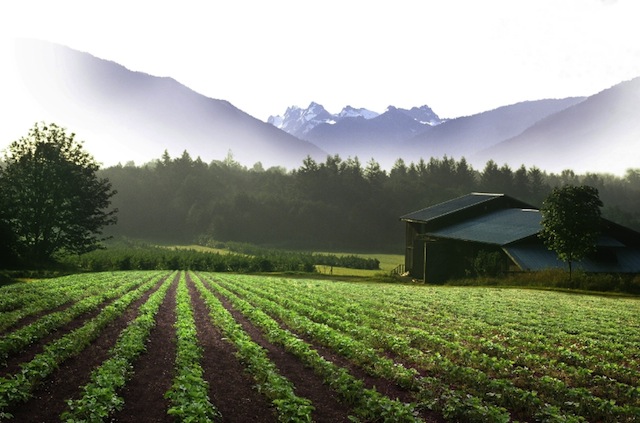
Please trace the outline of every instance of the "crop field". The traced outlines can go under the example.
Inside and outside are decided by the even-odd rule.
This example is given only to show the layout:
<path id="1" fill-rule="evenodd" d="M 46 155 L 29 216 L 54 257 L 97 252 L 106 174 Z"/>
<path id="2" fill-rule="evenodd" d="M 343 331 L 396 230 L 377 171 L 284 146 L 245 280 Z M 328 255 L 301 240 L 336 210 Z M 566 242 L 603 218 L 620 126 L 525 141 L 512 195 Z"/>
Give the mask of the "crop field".
<path id="1" fill-rule="evenodd" d="M 633 298 L 614 298 L 517 289 L 440 287 L 302 279 L 186 271 L 131 271 L 82 274 L 0 287 L 0 421 L 25 422 L 210 422 L 415 422 L 640 422 L 640 300 Z"/>

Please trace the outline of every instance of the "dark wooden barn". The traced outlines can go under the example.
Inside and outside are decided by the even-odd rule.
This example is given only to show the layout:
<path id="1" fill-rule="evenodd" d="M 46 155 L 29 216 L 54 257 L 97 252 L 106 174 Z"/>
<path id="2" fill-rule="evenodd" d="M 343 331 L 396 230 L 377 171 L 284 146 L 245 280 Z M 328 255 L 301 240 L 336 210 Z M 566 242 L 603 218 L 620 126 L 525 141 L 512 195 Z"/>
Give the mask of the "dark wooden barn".
<path id="1" fill-rule="evenodd" d="M 406 223 L 405 269 L 413 277 L 431 283 L 441 283 L 447 280 L 471 275 L 477 272 L 479 261 L 491 259 L 494 266 L 501 272 L 535 271 L 551 268 L 566 268 L 566 264 L 559 260 L 554 252 L 548 250 L 538 236 L 541 229 L 541 214 L 538 209 L 514 198 L 501 194 L 473 193 L 405 215 L 399 218 Z M 596 253 L 575 264 L 573 268 L 589 272 L 616 273 L 640 273 L 640 233 L 603 219 L 602 233 L 598 240 Z"/>

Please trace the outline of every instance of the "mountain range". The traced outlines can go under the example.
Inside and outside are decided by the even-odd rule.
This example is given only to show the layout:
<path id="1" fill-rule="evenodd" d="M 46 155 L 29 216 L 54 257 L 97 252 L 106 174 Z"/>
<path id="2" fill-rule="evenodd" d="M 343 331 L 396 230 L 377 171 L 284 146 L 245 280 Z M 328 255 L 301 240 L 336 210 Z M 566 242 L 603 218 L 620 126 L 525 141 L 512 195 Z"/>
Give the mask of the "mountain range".
<path id="1" fill-rule="evenodd" d="M 222 160 L 231 152 L 234 159 L 249 167 L 259 161 L 265 166 L 283 166 L 289 169 L 298 168 L 307 155 L 321 162 L 329 155 L 338 154 L 344 158 L 357 156 L 363 162 L 372 158 L 389 169 L 398 158 L 410 162 L 446 155 L 457 159 L 464 157 L 477 169 L 482 169 L 488 160 L 516 168 L 523 164 L 554 172 L 570 168 L 579 173 L 592 172 L 624 173 L 626 169 L 640 167 L 640 78 L 624 82 L 590 96 L 529 101 L 505 106 L 470 116 L 442 119 L 427 105 L 406 109 L 389 106 L 383 113 L 347 106 L 334 115 L 314 101 L 305 109 L 291 106 L 280 116 L 272 116 L 264 123 L 225 101 L 203 96 L 171 78 L 154 76 L 129 70 L 119 64 L 62 46 L 41 41 L 21 40 L 15 45 L 15 56 L 18 69 L 16 80 L 3 81 L 8 87 L 20 85 L 25 88 L 23 102 L 34 114 L 32 121 L 51 120 L 77 133 L 89 152 L 101 162 L 117 151 L 120 162 L 134 161 L 139 164 L 159 158 L 166 149 L 173 158 L 186 150 L 194 157 L 199 156 L 205 161 Z M 0 102 L 10 122 L 15 100 L 4 95 Z M 0 150 L 9 141 L 1 139 Z"/>
<path id="2" fill-rule="evenodd" d="M 580 173 L 594 172 L 623 174 L 629 168 L 640 168 L 640 77 L 619 84 L 588 97 L 576 97 L 527 101 L 468 116 L 441 120 L 427 105 L 409 110 L 390 107 L 380 115 L 373 112 L 331 115 L 319 104 L 313 103 L 306 109 L 290 107 L 284 116 L 270 117 L 269 122 L 332 153 L 364 159 L 374 158 L 384 167 L 389 168 L 397 158 L 402 158 L 406 163 L 424 158 L 448 156 L 459 159 L 463 157 L 477 169 L 482 169 L 489 160 L 515 168 L 524 165 L 554 172 L 570 169 Z M 321 117 L 307 120 L 303 118 L 313 115 Z M 411 113 L 419 110 L 422 114 Z"/>
<path id="3" fill-rule="evenodd" d="M 117 151 L 122 163 L 133 161 L 139 164 L 160 158 L 165 150 L 173 157 L 179 156 L 186 150 L 195 159 L 198 155 L 205 161 L 224 160 L 230 152 L 236 161 L 250 166 L 260 161 L 265 167 L 275 166 L 298 167 L 307 155 L 323 161 L 327 153 L 314 145 L 293 136 L 247 114 L 226 101 L 206 97 L 167 77 L 158 77 L 129 70 L 119 64 L 59 45 L 35 40 L 18 40 L 15 47 L 15 56 L 21 80 L 14 83 L 24 85 L 41 114 L 34 116 L 33 122 L 43 120 L 43 116 L 76 133 L 79 139 L 86 140 L 85 147 L 100 162 Z M 1 110 L 10 111 L 12 106 L 8 104 Z"/>

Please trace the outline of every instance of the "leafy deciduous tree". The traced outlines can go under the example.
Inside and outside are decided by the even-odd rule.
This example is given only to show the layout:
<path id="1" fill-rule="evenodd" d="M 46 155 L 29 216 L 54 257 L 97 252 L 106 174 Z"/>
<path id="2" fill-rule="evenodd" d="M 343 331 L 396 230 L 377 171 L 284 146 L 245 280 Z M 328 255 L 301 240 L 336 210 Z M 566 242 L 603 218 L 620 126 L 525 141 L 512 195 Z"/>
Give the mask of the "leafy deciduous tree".
<path id="1" fill-rule="evenodd" d="M 56 252 L 81 253 L 98 249 L 102 227 L 116 222 L 115 210 L 108 210 L 111 197 L 115 194 L 109 181 L 97 177 L 98 164 L 75 139 L 75 133 L 67 134 L 65 129 L 54 124 L 36 123 L 27 136 L 13 142 L 6 150 L 4 159 L 5 165 L 0 171 L 0 203 L 3 209 L 2 218 L 14 236 L 15 249 L 22 259 L 41 263 L 49 261 Z"/>
<path id="2" fill-rule="evenodd" d="M 586 185 L 579 186 L 567 185 L 562 187 L 555 188 L 544 201 L 541 209 L 542 217 L 542 230 L 539 234 L 548 248 L 556 252 L 561 260 L 568 263 L 570 278 L 572 271 L 572 262 L 580 260 L 595 249 L 597 238 L 601 229 L 601 213 L 600 208 L 603 204 L 599 197 L 597 189 Z"/>

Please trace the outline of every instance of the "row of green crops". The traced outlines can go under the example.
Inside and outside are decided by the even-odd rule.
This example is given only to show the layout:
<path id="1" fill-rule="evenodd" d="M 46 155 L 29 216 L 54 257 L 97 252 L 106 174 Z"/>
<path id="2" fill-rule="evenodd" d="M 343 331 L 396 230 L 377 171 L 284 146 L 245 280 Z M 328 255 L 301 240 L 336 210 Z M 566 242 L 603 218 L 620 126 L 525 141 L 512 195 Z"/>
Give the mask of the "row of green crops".
<path id="1" fill-rule="evenodd" d="M 143 283 L 144 277 L 123 281 L 119 280 L 107 281 L 100 286 L 93 286 L 93 290 L 85 289 L 80 285 L 73 293 L 77 298 L 83 295 L 88 295 L 65 309 L 47 314 L 46 318 L 41 318 L 30 324 L 21 327 L 0 338 L 0 363 L 4 362 L 10 354 L 17 352 L 34 342 L 85 313 L 95 310 L 107 301 L 117 298 Z M 39 307 L 24 307 L 33 311 L 44 311 Z M 34 302 L 40 306 L 39 302 Z"/>
<path id="2" fill-rule="evenodd" d="M 278 323 L 262 311 L 232 293 L 213 281 L 209 281 L 210 286 L 217 292 L 225 297 L 257 326 L 262 329 L 270 342 L 280 345 L 303 361 L 304 365 L 311 368 L 349 404 L 354 407 L 354 413 L 365 421 L 374 421 L 378 419 L 397 422 L 415 422 L 420 420 L 415 417 L 415 411 L 411 405 L 392 400 L 382 395 L 373 389 L 366 389 L 362 381 L 355 378 L 344 369 L 328 361 L 322 357 L 306 343 L 286 330 L 281 329 Z"/>
<path id="3" fill-rule="evenodd" d="M 125 401 L 117 394 L 132 374 L 133 362 L 145 349 L 145 344 L 151 330 L 155 324 L 155 317 L 173 279 L 169 276 L 158 290 L 151 294 L 147 301 L 140 307 L 138 317 L 130 323 L 120 335 L 114 347 L 109 351 L 110 357 L 91 373 L 90 382 L 82 388 L 83 395 L 79 399 L 67 401 L 68 409 L 61 416 L 61 420 L 68 422 L 97 422 L 106 420 L 113 412 L 121 408 Z"/>
<path id="4" fill-rule="evenodd" d="M 31 397 L 33 391 L 48 377 L 55 371 L 60 364 L 69 358 L 79 354 L 100 335 L 101 331 L 110 323 L 123 314 L 129 305 L 141 297 L 158 283 L 160 276 L 155 276 L 135 289 L 129 291 L 107 306 L 95 317 L 87 321 L 84 325 L 47 344 L 41 353 L 37 354 L 32 360 L 22 364 L 20 371 L 7 377 L 0 378 L 0 419 L 10 417 L 5 411 L 9 406 L 26 401 Z M 41 319 L 47 319 L 46 315 Z"/>
<path id="5" fill-rule="evenodd" d="M 165 395 L 172 403 L 167 413 L 176 416 L 179 421 L 211 421 L 220 416 L 218 410 L 211 404 L 208 394 L 208 384 L 203 378 L 204 371 L 200 365 L 202 351 L 198 344 L 197 332 L 191 304 L 191 300 L 186 283 L 186 273 L 181 272 L 177 289 L 176 310 L 177 317 L 176 322 L 177 350 L 175 363 L 176 372 L 171 389 Z"/>
<path id="6" fill-rule="evenodd" d="M 195 278 L 196 287 L 207 306 L 211 320 L 222 332 L 226 339 L 234 345 L 237 350 L 238 357 L 246 367 L 257 383 L 256 388 L 270 400 L 277 410 L 279 421 L 286 422 L 310 422 L 313 409 L 309 400 L 295 394 L 293 384 L 286 378 L 280 374 L 276 366 L 269 358 L 266 351 L 251 339 L 239 323 L 235 321 L 230 312 L 224 308 L 220 301 L 205 286 L 199 278 Z"/>
<path id="7" fill-rule="evenodd" d="M 171 403 L 167 412 L 181 421 L 224 421 L 210 400 L 209 386 L 224 390 L 224 380 L 205 380 L 201 364 L 204 352 L 200 347 L 193 314 L 194 301 L 205 302 L 211 322 L 236 352 L 236 356 L 256 382 L 254 387 L 270 401 L 280 421 L 312 421 L 314 403 L 297 395 L 295 387 L 227 309 L 231 306 L 262 332 L 264 339 L 293 355 L 336 393 L 336 397 L 349 406 L 356 421 L 419 422 L 421 413 L 429 410 L 449 421 L 482 422 L 530 421 L 547 422 L 634 422 L 640 415 L 640 301 L 632 298 L 612 298 L 516 289 L 437 287 L 295 279 L 208 272 L 129 272 L 77 275 L 0 287 L 0 356 L 5 360 L 90 311 L 96 315 L 49 343 L 15 373 L 0 378 L 0 421 L 6 418 L 11 407 L 30 398 L 35 389 L 64 361 L 81 353 L 104 329 L 146 293 L 152 292 L 115 341 L 107 359 L 94 370 L 77 398 L 67 401 L 68 408 L 60 418 L 65 421 L 105 421 L 124 405 L 120 392 L 129 379 L 155 325 L 157 315 L 169 289 L 176 286 L 176 304 L 164 304 L 176 310 L 175 331 L 162 335 L 177 339 L 172 388 L 165 394 Z M 382 395 L 349 371 L 354 366 L 373 376 L 386 379 L 409 393 L 412 403 L 404 403 Z M 317 353 L 320 345 L 352 364 L 348 367 L 340 366 Z"/>
<path id="8" fill-rule="evenodd" d="M 104 292 L 104 285 L 119 283 L 120 279 L 114 275 L 94 274 L 90 276 L 73 275 L 55 279 L 39 281 L 37 284 L 29 283 L 15 284 L 4 287 L 0 299 L 0 332 L 5 331 L 23 318 L 76 301 L 86 296 L 90 296 Z"/>
<path id="9" fill-rule="evenodd" d="M 509 289 L 422 287 L 328 283 L 235 275 L 217 275 L 219 282 L 238 296 L 286 323 L 292 330 L 312 337 L 315 342 L 328 346 L 373 374 L 382 375 L 414 390 L 417 405 L 437 410 L 450 420 L 479 421 L 499 421 L 504 418 L 543 421 L 634 421 L 640 413 L 640 324 L 637 319 L 640 309 L 638 301 L 633 299 L 617 299 Z M 420 373 L 408 381 L 409 373 L 401 370 L 400 361 Z M 398 358 L 394 366 L 386 361 L 389 354 Z"/>

